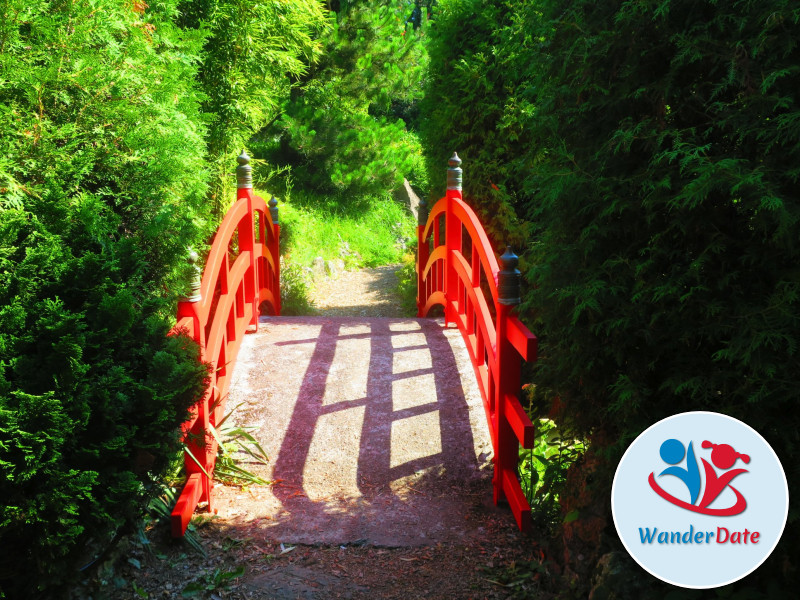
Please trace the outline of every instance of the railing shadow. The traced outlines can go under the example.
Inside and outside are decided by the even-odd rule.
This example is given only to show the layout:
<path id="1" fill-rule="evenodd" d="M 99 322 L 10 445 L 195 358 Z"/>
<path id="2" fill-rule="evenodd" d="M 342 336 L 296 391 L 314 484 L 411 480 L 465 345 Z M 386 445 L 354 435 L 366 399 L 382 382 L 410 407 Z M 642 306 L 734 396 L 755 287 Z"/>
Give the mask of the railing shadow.
<path id="1" fill-rule="evenodd" d="M 271 491 L 283 508 L 281 515 L 263 523 L 261 527 L 271 530 L 270 537 L 302 542 L 346 542 L 366 541 L 386 545 L 422 543 L 439 534 L 455 531 L 465 518 L 452 509 L 457 503 L 455 488 L 473 485 L 479 495 L 486 491 L 491 469 L 485 469 L 491 445 L 487 442 L 482 462 L 477 458 L 473 426 L 485 427 L 479 398 L 472 420 L 461 377 L 473 377 L 469 363 L 459 365 L 441 321 L 431 319 L 351 318 L 298 318 L 290 319 L 296 326 L 313 325 L 319 330 L 313 338 L 273 342 L 282 352 L 313 344 L 295 403 L 273 465 L 272 478 L 278 482 Z"/>

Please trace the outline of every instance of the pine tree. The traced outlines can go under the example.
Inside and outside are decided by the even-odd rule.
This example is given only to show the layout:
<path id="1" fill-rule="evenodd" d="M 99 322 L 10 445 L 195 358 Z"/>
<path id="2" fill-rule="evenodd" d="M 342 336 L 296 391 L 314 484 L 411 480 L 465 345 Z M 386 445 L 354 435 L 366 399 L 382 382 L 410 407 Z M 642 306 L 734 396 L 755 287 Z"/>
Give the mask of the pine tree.
<path id="1" fill-rule="evenodd" d="M 416 27 L 406 22 L 414 5 L 378 0 L 366 2 L 340 2 L 331 16 L 331 27 L 324 37 L 324 57 L 308 74 L 294 91 L 275 127 L 261 132 L 260 137 L 268 143 L 278 133 L 281 145 L 262 144 L 263 151 L 272 162 L 293 165 L 295 183 L 312 189 L 349 196 L 367 194 L 383 195 L 401 186 L 404 176 L 420 187 L 426 185 L 421 164 L 421 149 L 414 135 L 408 132 L 405 119 L 411 121 L 415 104 L 421 96 L 420 82 L 425 64 L 423 40 L 426 30 L 426 20 Z"/>
<path id="2" fill-rule="evenodd" d="M 279 114 L 282 103 L 288 98 L 293 81 L 304 75 L 321 54 L 319 36 L 327 24 L 321 3 L 316 0 L 288 0 L 281 2 L 253 2 L 249 0 L 183 0 L 179 6 L 181 13 L 180 26 L 203 33 L 205 39 L 198 79 L 205 96 L 202 107 L 208 121 L 207 146 L 213 174 L 210 194 L 214 213 L 221 219 L 233 194 L 230 166 L 252 136 Z"/>

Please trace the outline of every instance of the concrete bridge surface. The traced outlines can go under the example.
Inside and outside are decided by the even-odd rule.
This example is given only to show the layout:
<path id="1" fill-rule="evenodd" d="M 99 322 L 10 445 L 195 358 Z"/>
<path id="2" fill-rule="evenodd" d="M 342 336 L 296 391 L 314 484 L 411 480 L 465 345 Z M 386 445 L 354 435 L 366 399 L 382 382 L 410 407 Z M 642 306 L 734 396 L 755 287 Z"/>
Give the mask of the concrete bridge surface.
<path id="1" fill-rule="evenodd" d="M 220 518 L 248 530 L 248 534 L 266 541 L 307 544 L 366 545 L 394 548 L 445 543 L 466 543 L 486 536 L 477 513 L 501 514 L 513 524 L 511 512 L 491 506 L 492 449 L 484 410 L 468 355 L 458 330 L 444 327 L 442 320 L 344 317 L 262 317 L 258 332 L 247 335 L 240 350 L 226 408 L 240 407 L 234 414 L 238 424 L 256 427 L 254 433 L 271 459 L 269 467 L 246 462 L 245 467 L 276 484 L 272 486 L 254 486 L 244 490 L 216 485 L 215 496 Z"/>

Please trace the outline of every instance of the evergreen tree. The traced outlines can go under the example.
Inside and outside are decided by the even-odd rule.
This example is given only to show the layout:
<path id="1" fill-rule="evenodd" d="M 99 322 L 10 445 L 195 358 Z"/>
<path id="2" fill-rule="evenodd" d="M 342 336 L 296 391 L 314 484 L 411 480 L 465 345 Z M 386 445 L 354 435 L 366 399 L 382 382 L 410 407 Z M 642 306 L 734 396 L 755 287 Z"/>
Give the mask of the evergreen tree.
<path id="1" fill-rule="evenodd" d="M 320 54 L 319 36 L 326 25 L 325 13 L 319 0 L 287 0 L 280 2 L 253 2 L 249 0 L 182 0 L 180 26 L 199 31 L 206 36 L 198 78 L 204 97 L 202 107 L 208 122 L 207 145 L 213 175 L 211 193 L 212 205 L 217 216 L 221 218 L 232 195 L 231 165 L 253 135 L 278 115 L 282 104 L 289 96 L 292 82 L 304 75 Z"/>
<path id="2" fill-rule="evenodd" d="M 723 2 L 674 0 L 615 2 L 547 0 L 509 3 L 443 0 L 433 26 L 423 135 L 433 180 L 453 149 L 465 160 L 465 191 L 496 240 L 528 241 L 526 255 L 528 287 L 521 313 L 540 338 L 540 359 L 533 374 L 534 414 L 555 417 L 563 428 L 591 438 L 591 449 L 558 491 L 564 510 L 580 516 L 561 527 L 567 556 L 583 555 L 583 561 L 568 560 L 565 571 L 581 576 L 578 594 L 586 594 L 598 553 L 615 548 L 607 501 L 615 465 L 631 439 L 659 418 L 687 410 L 713 410 L 740 418 L 762 433 L 779 453 L 794 494 L 800 473 L 793 457 L 800 442 L 797 412 L 800 277 L 797 270 L 800 209 L 797 186 L 800 175 L 800 112 L 795 91 L 800 83 L 800 14 L 789 0 Z M 789 542 L 797 528 L 796 511 L 790 511 L 788 531 L 767 566 L 760 569 L 763 594 L 778 597 L 791 587 Z M 744 596 L 760 586 L 751 581 L 737 584 Z"/>
<path id="3" fill-rule="evenodd" d="M 531 49 L 535 41 L 532 32 L 518 27 L 520 15 L 539 3 L 530 1 L 510 3 L 503 0 L 443 0 L 437 10 L 429 41 L 430 68 L 426 79 L 421 136 L 424 144 L 429 177 L 432 184 L 430 200 L 434 201 L 443 195 L 446 163 L 455 150 L 464 161 L 464 193 L 466 201 L 476 210 L 497 248 L 511 242 L 518 250 L 527 242 L 524 209 L 528 198 L 523 189 L 525 170 L 531 167 L 530 117 L 534 107 L 525 93 L 529 84 Z"/>
<path id="4" fill-rule="evenodd" d="M 140 514 L 158 476 L 179 449 L 178 427 L 203 388 L 205 369 L 197 360 L 197 350 L 184 338 L 165 335 L 174 321 L 175 297 L 182 289 L 185 248 L 203 235 L 199 210 L 206 192 L 203 134 L 194 82 L 200 38 L 174 28 L 175 3 L 163 1 L 151 7 L 123 0 L 88 2 L 7 1 L 0 22 L 0 289 L 0 543 L 6 554 L 0 569 L 0 588 L 11 598 L 43 597 L 74 576 Z"/>
<path id="5" fill-rule="evenodd" d="M 352 195 L 388 193 L 400 186 L 405 176 L 418 186 L 426 185 L 421 166 L 421 149 L 414 135 L 408 132 L 404 119 L 412 121 L 415 105 L 423 93 L 420 85 L 426 58 L 422 41 L 426 31 L 425 20 L 416 27 L 406 23 L 414 4 L 381 0 L 339 2 L 330 18 L 331 26 L 324 36 L 324 57 L 308 74 L 294 91 L 275 127 L 263 131 L 259 136 L 265 143 L 260 146 L 272 162 L 293 165 L 295 181 L 300 185 L 323 192 Z M 277 133 L 279 145 L 272 145 Z"/>
<path id="6" fill-rule="evenodd" d="M 794 456 L 800 443 L 800 418 L 795 408 L 800 369 L 800 277 L 798 271 L 800 228 L 800 107 L 796 92 L 800 83 L 800 11 L 788 0 L 724 2 L 671 0 L 627 2 L 544 1 L 546 42 L 531 59 L 529 95 L 535 106 L 529 159 L 539 158 L 526 179 L 530 218 L 538 226 L 528 275 L 532 288 L 526 302 L 543 344 L 536 380 L 540 396 L 559 398 L 560 416 L 594 438 L 594 455 L 607 457 L 589 485 L 591 497 L 607 498 L 616 461 L 634 436 L 662 417 L 689 410 L 711 410 L 735 416 L 754 427 L 774 446 L 787 472 L 791 493 L 796 493 L 800 472 Z M 789 560 L 798 515 L 792 510 L 784 542 L 761 571 L 764 593 L 790 589 L 782 563 Z M 539 15 L 529 13 L 526 29 L 539 28 Z M 601 548 L 593 537 L 587 547 Z"/>

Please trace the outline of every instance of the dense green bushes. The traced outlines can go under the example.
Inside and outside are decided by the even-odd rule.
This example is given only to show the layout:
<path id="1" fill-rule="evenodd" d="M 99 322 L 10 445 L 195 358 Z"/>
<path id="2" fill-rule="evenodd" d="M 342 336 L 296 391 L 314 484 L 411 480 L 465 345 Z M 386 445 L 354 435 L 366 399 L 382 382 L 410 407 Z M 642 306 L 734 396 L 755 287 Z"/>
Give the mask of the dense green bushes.
<path id="1" fill-rule="evenodd" d="M 455 150 L 464 161 L 464 196 L 477 212 L 492 239 L 498 244 L 511 243 L 518 247 L 526 241 L 526 228 L 524 217 L 525 196 L 521 192 L 526 172 L 519 169 L 530 166 L 530 148 L 529 119 L 533 109 L 530 98 L 525 95 L 530 56 L 531 34 L 515 25 L 520 7 L 531 2 L 519 3 L 512 7 L 506 1 L 454 0 L 441 3 L 431 27 L 428 48 L 430 64 L 422 107 L 421 136 L 424 145 L 431 188 L 429 202 L 443 196 L 446 163 Z"/>
<path id="2" fill-rule="evenodd" d="M 16 2 L 4 3 L 0 31 L 0 306 L 0 545 L 13 550 L 17 560 L 0 565 L 0 592 L 22 597 L 49 593 L 107 546 L 114 533 L 139 517 L 156 478 L 179 447 L 178 426 L 200 391 L 206 374 L 189 342 L 165 336 L 174 319 L 176 298 L 185 290 L 186 246 L 203 247 L 226 205 L 234 157 L 254 132 L 277 117 L 301 82 L 309 92 L 349 81 L 352 102 L 336 106 L 351 120 L 332 120 L 332 141 L 343 130 L 369 129 L 367 138 L 341 141 L 339 159 L 328 167 L 329 185 L 352 191 L 352 177 L 363 192 L 392 187 L 422 159 L 418 144 L 398 121 L 391 98 L 410 104 L 415 99 L 398 91 L 410 75 L 396 67 L 373 79 L 363 64 L 357 76 L 333 60 L 310 75 L 308 69 L 324 47 L 382 48 L 379 58 L 387 67 L 396 50 L 418 57 L 421 48 L 403 37 L 405 26 L 389 8 L 375 15 L 356 5 L 334 37 L 321 37 L 328 26 L 322 3 L 312 0 L 260 4 L 235 0 L 167 0 L 152 3 L 106 0 L 89 3 Z M 398 39 L 361 39 L 354 24 L 390 26 Z M 358 162 L 362 171 L 353 175 L 340 161 Z M 309 128 L 293 120 L 294 133 L 302 137 Z M 395 137 L 395 144 L 385 144 L 376 131 Z M 393 81 L 377 102 L 369 97 Z M 359 154 L 368 137 L 372 153 Z M 339 93 L 328 87 L 329 101 Z"/>
<path id="3" fill-rule="evenodd" d="M 337 2 L 332 8 L 330 27 L 322 37 L 324 55 L 297 84 L 278 119 L 259 133 L 254 149 L 257 156 L 264 156 L 274 164 L 292 166 L 295 185 L 317 193 L 343 197 L 384 196 L 401 187 L 405 176 L 419 189 L 427 187 L 421 147 L 414 133 L 406 126 L 413 126 L 414 107 L 422 95 L 421 83 L 426 59 L 424 44 L 426 28 L 423 23 L 416 29 L 406 22 L 411 3 L 371 0 L 367 2 Z"/>
<path id="4" fill-rule="evenodd" d="M 319 58 L 321 50 L 320 36 L 327 24 L 322 4 L 316 0 L 289 0 L 281 2 L 254 2 L 250 0 L 180 0 L 178 24 L 189 31 L 193 31 L 205 37 L 197 79 L 202 93 L 202 108 L 208 128 L 207 141 L 208 161 L 212 166 L 211 193 L 212 207 L 220 219 L 234 196 L 230 165 L 256 132 L 279 117 L 283 102 L 288 100 L 294 82 L 307 73 L 309 65 Z"/>
<path id="5" fill-rule="evenodd" d="M 326 25 L 324 7 L 315 0 L 260 4 L 235 0 L 165 0 L 151 3 L 110 0 L 79 2 L 4 2 L 0 29 L 0 294 L 0 545 L 14 551 L 16 560 L 0 566 L 0 589 L 28 598 L 35 588 L 48 589 L 76 574 L 76 568 L 106 546 L 115 530 L 139 516 L 154 480 L 179 448 L 178 426 L 202 388 L 206 370 L 197 363 L 197 349 L 182 338 L 165 336 L 174 319 L 176 298 L 185 290 L 186 247 L 203 247 L 227 203 L 235 157 L 252 134 L 276 115 L 294 82 L 320 54 L 319 35 Z"/>
<path id="6" fill-rule="evenodd" d="M 533 228 L 526 253 L 528 290 L 522 312 L 541 339 L 541 358 L 534 374 L 537 414 L 556 414 L 558 422 L 593 440 L 589 454 L 568 478 L 561 497 L 566 511 L 578 510 L 579 518 L 563 526 L 571 555 L 589 556 L 615 547 L 607 501 L 615 464 L 632 438 L 661 417 L 689 410 L 714 410 L 740 418 L 761 432 L 778 452 L 795 495 L 800 475 L 794 456 L 800 443 L 800 418 L 795 408 L 800 369 L 800 277 L 797 270 L 800 233 L 800 200 L 797 192 L 800 173 L 800 109 L 795 92 L 800 84 L 800 13 L 789 1 L 747 2 L 676 1 L 610 2 L 554 0 L 516 3 L 513 7 L 455 0 L 442 3 L 436 50 L 431 49 L 431 102 L 445 103 L 434 116 L 442 131 L 427 148 L 438 164 L 452 148 L 472 159 L 464 164 L 467 193 L 486 189 L 487 165 L 517 177 L 512 206 Z M 791 539 L 797 535 L 797 512 L 792 510 L 783 542 L 758 574 L 785 591 L 797 571 L 780 566 L 791 563 Z M 592 561 L 567 560 L 564 566 L 588 586 Z M 493 219 L 500 235 L 513 236 L 513 220 Z M 754 575 L 737 585 L 753 589 Z M 472 172 L 484 179 L 468 187 Z M 492 137 L 492 127 L 509 134 Z M 498 65 L 515 65 L 513 74 Z M 456 85 L 460 94 L 443 93 Z M 521 142 L 511 147 L 516 132 Z"/>
<path id="7" fill-rule="evenodd" d="M 444 162 L 454 149 L 465 159 L 465 192 L 489 226 L 491 237 L 523 248 L 529 283 L 522 314 L 541 338 L 541 359 L 534 373 L 535 411 L 592 440 L 588 455 L 567 477 L 561 498 L 572 519 L 563 528 L 573 552 L 588 557 L 615 547 L 606 504 L 614 465 L 628 441 L 659 417 L 702 408 L 731 414 L 755 426 L 777 449 L 796 495 L 800 422 L 794 403 L 798 382 L 800 110 L 795 93 L 800 85 L 800 12 L 787 0 L 722 2 L 677 0 L 631 2 L 540 0 L 515 1 L 442 0 L 432 24 L 406 25 L 409 4 L 335 2 L 336 20 L 325 30 L 319 3 L 303 0 L 259 6 L 238 2 L 162 2 L 26 3 L 9 0 L 0 23 L 0 404 L 0 543 L 17 557 L 0 566 L 0 584 L 7 593 L 31 597 L 30 585 L 53 586 L 105 544 L 115 529 L 136 516 L 149 485 L 177 443 L 176 428 L 205 376 L 184 340 L 165 337 L 181 287 L 184 246 L 205 241 L 209 173 L 222 183 L 228 158 L 259 128 L 261 148 L 277 165 L 290 165 L 303 184 L 339 198 L 391 190 L 405 176 L 425 188 L 417 142 L 404 125 L 422 123 L 432 188 L 441 196 Z M 783 543 L 759 573 L 782 587 L 793 576 L 788 541 L 798 532 L 795 510 Z M 429 36 L 431 64 L 419 121 L 425 36 Z M 587 586 L 593 560 L 564 563 Z M 211 197 L 219 210 L 224 204 L 218 184 Z M 309 70 L 324 45 L 331 55 Z"/>
<path id="8" fill-rule="evenodd" d="M 543 390 L 561 395 L 561 413 L 582 431 L 613 440 L 599 493 L 606 493 L 614 463 L 633 436 L 661 417 L 688 410 L 714 410 L 740 418 L 763 434 L 782 458 L 790 483 L 800 481 L 794 455 L 800 443 L 800 417 L 795 409 L 800 363 L 800 279 L 797 272 L 800 213 L 797 185 L 800 172 L 800 111 L 794 91 L 800 83 L 798 33 L 800 14 L 787 2 L 672 2 L 607 5 L 585 2 L 548 5 L 549 45 L 535 77 L 537 110 L 535 133 L 545 155 L 529 178 L 530 216 L 539 228 L 531 256 L 529 308 L 545 337 L 538 381 Z M 786 557 L 797 517 L 793 511 L 784 543 L 771 559 L 773 577 Z"/>
<path id="9" fill-rule="evenodd" d="M 179 448 L 177 427 L 202 389 L 205 371 L 197 362 L 197 351 L 183 338 L 168 338 L 186 248 L 203 234 L 199 208 L 206 192 L 203 136 L 193 75 L 200 40 L 173 28 L 174 3 L 159 3 L 144 12 L 143 5 L 105 0 L 93 3 L 6 2 L 0 30 L 0 250 L 0 541 L 6 555 L 0 570 L 0 588 L 11 597 L 30 598 L 67 580 L 109 543 L 114 532 L 140 515 L 154 478 Z"/>

